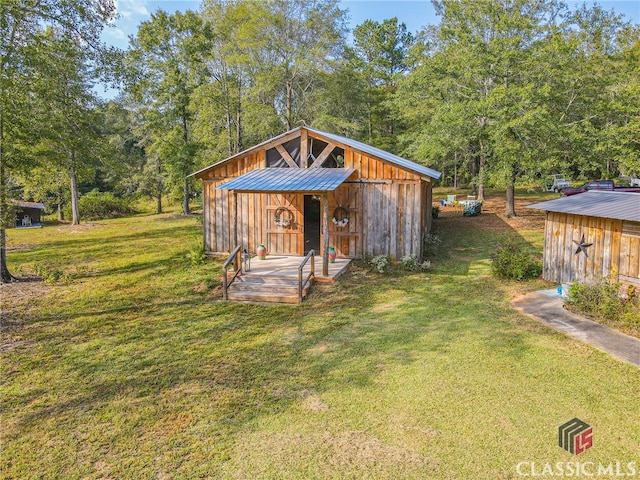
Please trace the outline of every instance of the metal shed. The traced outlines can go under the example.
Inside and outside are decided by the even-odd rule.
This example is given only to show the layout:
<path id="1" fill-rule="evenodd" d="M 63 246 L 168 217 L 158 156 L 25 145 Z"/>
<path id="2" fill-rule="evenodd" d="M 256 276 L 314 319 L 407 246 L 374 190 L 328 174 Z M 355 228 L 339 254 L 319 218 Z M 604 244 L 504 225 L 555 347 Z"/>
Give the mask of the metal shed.
<path id="1" fill-rule="evenodd" d="M 546 211 L 543 263 L 543 278 L 559 283 L 584 282 L 592 282 L 607 279 L 640 286 L 640 194 L 628 192 L 590 191 L 585 193 L 534 204 L 527 207 Z"/>

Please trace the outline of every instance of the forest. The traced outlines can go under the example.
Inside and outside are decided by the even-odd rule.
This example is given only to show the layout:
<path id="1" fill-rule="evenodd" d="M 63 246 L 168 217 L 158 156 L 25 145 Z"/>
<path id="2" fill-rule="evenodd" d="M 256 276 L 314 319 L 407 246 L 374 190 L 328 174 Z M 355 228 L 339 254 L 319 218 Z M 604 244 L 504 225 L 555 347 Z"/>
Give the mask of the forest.
<path id="1" fill-rule="evenodd" d="M 104 44 L 100 35 L 116 16 L 115 0 L 3 0 L 0 35 L 0 248 L 3 280 L 7 281 L 5 232 L 10 197 L 41 202 L 60 219 L 78 224 L 83 216 L 81 200 L 127 202 L 137 198 L 153 199 L 159 214 L 167 201 L 181 202 L 183 213 L 190 214 L 190 203 L 200 192 L 188 174 L 295 127 L 306 125 L 362 141 L 443 172 L 442 185 L 472 186 L 481 199 L 487 186 L 506 190 L 506 216 L 515 216 L 514 199 L 516 185 L 541 185 L 546 174 L 562 173 L 569 179 L 616 178 L 622 175 L 640 176 L 640 27 L 595 4 L 571 8 L 558 0 L 432 1 L 440 22 L 413 33 L 395 17 L 380 22 L 368 20 L 349 31 L 346 12 L 337 0 L 204 0 L 197 11 L 175 12 L 157 11 L 139 27 L 126 52 Z M 118 97 L 105 101 L 95 91 L 99 83 L 119 90 Z"/>

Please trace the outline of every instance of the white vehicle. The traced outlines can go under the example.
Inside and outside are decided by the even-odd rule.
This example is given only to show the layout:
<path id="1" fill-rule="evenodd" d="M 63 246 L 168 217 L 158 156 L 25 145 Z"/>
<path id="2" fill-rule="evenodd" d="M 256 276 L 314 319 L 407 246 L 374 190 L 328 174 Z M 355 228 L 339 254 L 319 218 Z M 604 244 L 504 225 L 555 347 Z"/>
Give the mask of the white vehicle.
<path id="1" fill-rule="evenodd" d="M 571 187 L 571 182 L 565 180 L 564 176 L 560 174 L 553 174 L 546 177 L 545 182 L 545 190 L 549 192 L 551 191 L 558 192 L 564 188 L 568 188 Z"/>
<path id="2" fill-rule="evenodd" d="M 626 181 L 630 184 L 631 187 L 640 187 L 640 178 L 627 176 L 621 176 L 620 178 Z"/>

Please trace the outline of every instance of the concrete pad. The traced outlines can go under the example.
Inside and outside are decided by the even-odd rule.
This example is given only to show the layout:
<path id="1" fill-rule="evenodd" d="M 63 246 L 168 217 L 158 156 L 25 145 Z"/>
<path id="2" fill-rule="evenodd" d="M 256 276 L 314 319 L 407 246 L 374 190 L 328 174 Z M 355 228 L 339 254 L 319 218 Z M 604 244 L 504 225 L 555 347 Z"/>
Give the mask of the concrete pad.
<path id="1" fill-rule="evenodd" d="M 602 350 L 618 359 L 640 367 L 640 339 L 629 336 L 593 321 L 572 313 L 565 309 L 562 297 L 554 290 L 529 293 L 513 300 L 511 304 L 516 310 L 553 328 Z"/>

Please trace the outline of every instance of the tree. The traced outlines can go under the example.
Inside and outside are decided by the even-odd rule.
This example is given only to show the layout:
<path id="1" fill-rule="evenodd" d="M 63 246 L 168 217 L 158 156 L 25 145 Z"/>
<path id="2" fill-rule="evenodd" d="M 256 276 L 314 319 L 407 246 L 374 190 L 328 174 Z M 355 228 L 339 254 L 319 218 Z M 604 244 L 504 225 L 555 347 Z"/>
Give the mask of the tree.
<path id="1" fill-rule="evenodd" d="M 266 2 L 253 2 L 254 13 L 252 17 L 253 25 L 246 38 L 250 43 L 249 55 L 251 59 L 253 83 L 251 95 L 262 104 L 268 101 L 280 125 L 288 129 L 304 124 L 310 124 L 319 110 L 308 100 L 312 91 L 320 85 L 322 73 L 332 69 L 334 59 L 341 57 L 344 46 L 345 17 L 336 0 L 315 0 L 302 2 L 295 0 L 271 0 Z"/>
<path id="2" fill-rule="evenodd" d="M 372 20 L 368 20 L 354 28 L 354 47 L 349 51 L 352 67 L 361 75 L 366 86 L 365 91 L 367 115 L 366 119 L 367 141 L 372 144 L 384 148 L 394 149 L 395 139 L 398 132 L 396 126 L 399 116 L 391 100 L 395 92 L 397 82 L 408 69 L 407 58 L 409 49 L 412 45 L 414 40 L 413 35 L 408 32 L 405 23 L 399 23 L 395 17 L 385 20 L 381 23 Z"/>
<path id="3" fill-rule="evenodd" d="M 39 62 L 43 71 L 34 78 L 33 84 L 37 92 L 48 92 L 40 98 L 41 105 L 39 117 L 40 122 L 39 149 L 55 167 L 68 173 L 70 182 L 72 225 L 80 224 L 78 181 L 78 175 L 90 173 L 95 163 L 102 155 L 106 147 L 105 139 L 101 130 L 101 119 L 96 108 L 98 100 L 93 92 L 93 80 L 96 76 L 90 60 L 92 52 L 87 50 L 78 39 L 54 28 L 50 28 L 42 34 L 47 37 L 45 42 L 51 49 L 44 58 L 40 58 Z"/>
<path id="4" fill-rule="evenodd" d="M 95 50 L 105 51 L 99 39 L 102 28 L 116 14 L 113 0 L 74 0 L 66 2 L 55 0 L 24 1 L 8 0 L 0 3 L 0 283 L 13 280 L 6 263 L 6 229 L 8 222 L 7 178 L 13 173 L 26 170 L 44 159 L 33 152 L 33 140 L 40 138 L 34 130 L 33 112 L 37 111 L 33 104 L 37 102 L 39 92 L 34 91 L 32 83 L 41 66 L 34 59 L 48 50 L 47 37 L 41 34 L 46 27 L 55 27 L 73 36 Z"/>
<path id="5" fill-rule="evenodd" d="M 190 186 L 188 175 L 193 171 L 195 156 L 199 147 L 192 137 L 193 110 L 191 106 L 193 93 L 202 82 L 198 61 L 203 44 L 202 39 L 206 26 L 196 13 L 189 11 L 170 15 L 159 9 L 148 21 L 141 24 L 129 54 L 129 75 L 126 90 L 138 107 L 143 118 L 142 125 L 147 141 L 143 145 L 148 152 L 167 164 L 174 185 L 182 184 L 183 214 L 189 214 Z"/>
<path id="6" fill-rule="evenodd" d="M 624 23 L 622 19 L 597 7 L 583 7 L 570 13 L 561 2 L 553 0 L 535 2 L 504 0 L 492 2 L 477 1 L 459 2 L 446 0 L 434 3 L 437 11 L 443 17 L 440 25 L 423 33 L 414 52 L 415 68 L 401 83 L 396 101 L 402 106 L 413 134 L 407 151 L 420 152 L 432 160 L 446 162 L 462 153 L 469 155 L 479 197 L 483 197 L 485 183 L 507 188 L 506 216 L 515 216 L 515 185 L 519 178 L 533 179 L 551 170 L 596 175 L 614 175 L 625 158 L 637 156 L 637 82 L 633 74 L 633 45 L 638 42 L 638 30 Z"/>
<path id="7" fill-rule="evenodd" d="M 638 68 L 632 54 L 640 42 L 639 29 L 624 22 L 622 18 L 597 6 L 589 7 L 583 6 L 566 18 L 561 35 L 556 36 L 545 53 L 549 64 L 546 70 L 551 72 L 545 103 L 557 122 L 558 142 L 553 144 L 557 152 L 575 173 L 582 176 L 610 178 L 617 175 L 620 169 L 629 167 L 628 161 L 638 160 L 637 137 L 633 130 L 637 128 L 640 109 L 637 74 Z"/>
<path id="8" fill-rule="evenodd" d="M 432 107 L 425 120 L 433 125 L 430 130 L 450 131 L 453 125 L 458 132 L 465 132 L 470 142 L 470 151 L 477 169 L 478 197 L 482 200 L 484 196 L 484 184 L 488 179 L 507 188 L 507 216 L 515 215 L 514 198 L 515 179 L 535 163 L 530 153 L 537 139 L 536 129 L 544 120 L 544 110 L 536 101 L 536 79 L 534 67 L 538 51 L 564 7 L 556 1 L 529 2 L 524 0 L 487 2 L 481 1 L 458 2 L 446 0 L 434 3 L 437 13 L 442 16 L 442 23 L 425 38 L 426 42 L 421 46 L 424 53 L 411 77 L 421 77 L 406 80 L 408 87 L 416 83 L 425 85 Z M 437 151 L 444 143 L 442 138 L 422 138 L 426 143 L 422 148 L 428 152 Z M 460 148 L 459 142 L 454 142 L 450 151 Z M 414 109 L 417 102 L 416 92 L 412 92 Z M 454 116 L 445 114 L 447 110 L 458 113 Z"/>

